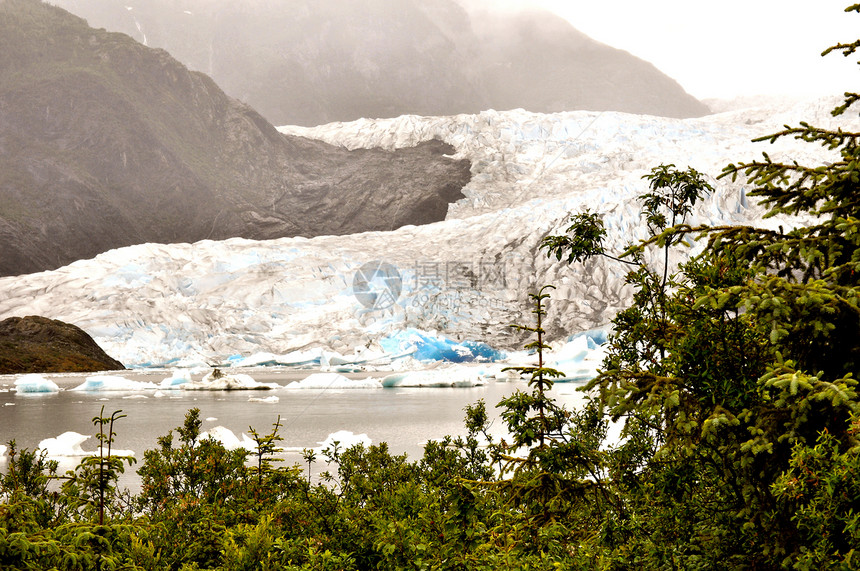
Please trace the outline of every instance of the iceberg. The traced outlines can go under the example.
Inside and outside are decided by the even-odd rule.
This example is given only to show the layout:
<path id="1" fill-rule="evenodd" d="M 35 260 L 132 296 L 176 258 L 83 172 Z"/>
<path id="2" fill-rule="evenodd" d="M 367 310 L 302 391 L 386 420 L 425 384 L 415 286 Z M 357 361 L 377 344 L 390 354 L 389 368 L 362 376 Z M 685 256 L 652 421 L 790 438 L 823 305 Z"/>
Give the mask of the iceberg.
<path id="1" fill-rule="evenodd" d="M 314 373 L 303 379 L 286 385 L 285 389 L 293 390 L 308 389 L 333 389 L 337 390 L 348 389 L 377 389 L 382 387 L 380 381 L 372 378 L 360 379 L 352 379 L 336 373 Z"/>
<path id="2" fill-rule="evenodd" d="M 57 384 L 40 374 L 27 374 L 21 376 L 14 381 L 16 393 L 56 393 L 60 390 Z"/>
<path id="3" fill-rule="evenodd" d="M 205 439 L 210 438 L 221 443 L 227 450 L 236 450 L 240 448 L 244 448 L 250 452 L 256 451 L 257 444 L 243 432 L 241 440 L 228 428 L 221 426 L 217 426 L 207 431 L 201 432 L 198 438 L 198 442 Z"/>
<path id="4" fill-rule="evenodd" d="M 202 378 L 201 381 L 192 381 L 180 385 L 181 390 L 196 391 L 262 390 L 271 390 L 281 388 L 277 383 L 261 383 L 256 381 L 250 376 L 246 374 L 222 374 L 219 369 L 214 369 Z"/>
<path id="5" fill-rule="evenodd" d="M 72 458 L 99 455 L 100 449 L 89 451 L 83 450 L 81 446 L 90 436 L 81 434 L 73 431 L 67 431 L 56 437 L 44 439 L 38 443 L 37 449 L 44 451 L 49 458 Z M 117 449 L 111 449 L 111 456 L 134 456 L 134 451 Z M 107 455 L 107 449 L 103 452 Z"/>
<path id="6" fill-rule="evenodd" d="M 69 390 L 76 391 L 93 392 L 114 391 L 135 392 L 149 390 L 158 388 L 158 386 L 150 382 L 146 382 L 134 381 L 121 376 L 111 375 L 104 375 L 100 376 L 91 376 L 86 378 L 84 383 Z"/>
<path id="7" fill-rule="evenodd" d="M 164 379 L 160 382 L 159 387 L 162 389 L 177 389 L 182 388 L 182 385 L 192 382 L 192 372 L 188 369 L 177 369 L 173 371 L 171 376 Z"/>
<path id="8" fill-rule="evenodd" d="M 414 387 L 441 388 L 445 387 L 466 388 L 486 385 L 486 381 L 477 370 L 466 367 L 441 367 L 435 369 L 394 373 L 383 378 L 381 382 L 383 387 Z"/>
<path id="9" fill-rule="evenodd" d="M 39 442 L 37 448 L 46 452 L 47 456 L 52 457 L 80 457 L 92 454 L 83 450 L 80 445 L 91 437 L 72 431 L 67 431 L 54 438 L 48 438 Z"/>
<path id="10" fill-rule="evenodd" d="M 555 382 L 575 382 L 592 380 L 596 376 L 605 356 L 606 342 L 606 333 L 590 335 L 588 331 L 582 334 L 572 336 L 571 340 L 555 351 L 550 351 L 547 355 L 547 362 L 549 367 L 562 371 L 566 376 L 555 379 Z M 603 340 L 603 344 L 598 345 L 595 339 Z"/>
<path id="11" fill-rule="evenodd" d="M 366 433 L 356 434 L 347 430 L 340 430 L 328 435 L 324 441 L 318 442 L 319 446 L 313 449 L 318 453 L 337 444 L 339 450 L 343 451 L 356 445 L 362 445 L 366 447 L 372 445 L 372 441 Z"/>

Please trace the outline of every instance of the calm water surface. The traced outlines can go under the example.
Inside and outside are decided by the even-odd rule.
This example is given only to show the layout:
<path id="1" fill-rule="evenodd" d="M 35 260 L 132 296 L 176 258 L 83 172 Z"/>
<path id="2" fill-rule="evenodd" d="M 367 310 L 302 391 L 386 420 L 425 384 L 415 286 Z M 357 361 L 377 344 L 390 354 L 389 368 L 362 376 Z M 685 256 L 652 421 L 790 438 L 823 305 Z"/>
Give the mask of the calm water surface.
<path id="1" fill-rule="evenodd" d="M 35 448 L 41 440 L 69 431 L 85 434 L 94 434 L 93 419 L 104 405 L 105 417 L 120 409 L 126 416 L 115 423 L 115 448 L 133 450 L 140 461 L 144 451 L 156 447 L 158 437 L 181 425 L 187 411 L 194 407 L 199 408 L 204 430 L 223 425 L 239 437 L 251 427 L 266 435 L 280 415 L 283 456 L 288 464 L 301 463 L 300 449 L 317 447 L 330 434 L 343 430 L 366 435 L 375 443 L 387 442 L 392 452 L 408 454 L 411 459 L 420 458 L 425 441 L 463 433 L 464 407 L 483 398 L 494 421 L 491 432 L 501 435 L 502 429 L 495 404 L 502 398 L 527 386 L 525 382 L 491 382 L 479 388 L 398 388 L 338 390 L 320 389 L 257 391 L 161 391 L 167 396 L 156 398 L 153 390 L 142 392 L 83 392 L 67 390 L 82 383 L 87 375 L 44 375 L 65 390 L 51 394 L 17 394 L 14 389 L 15 376 L 0 376 L 0 443 L 15 439 L 19 447 Z M 261 382 L 274 382 L 284 386 L 314 372 L 260 368 L 241 371 Z M 552 393 L 561 402 L 574 409 L 583 398 L 574 384 L 557 384 Z M 123 371 L 116 374 L 132 380 L 158 383 L 170 375 L 170 371 Z M 274 396 L 280 398 L 277 403 L 252 402 L 248 399 Z M 87 451 L 96 448 L 96 439 L 92 437 L 81 446 Z M 124 477 L 127 485 L 135 487 L 136 475 Z M 71 468 L 78 463 L 76 459 L 63 463 L 62 469 Z M 0 469 L 6 468 L 2 459 Z M 370 376 L 358 374 L 354 378 Z"/>

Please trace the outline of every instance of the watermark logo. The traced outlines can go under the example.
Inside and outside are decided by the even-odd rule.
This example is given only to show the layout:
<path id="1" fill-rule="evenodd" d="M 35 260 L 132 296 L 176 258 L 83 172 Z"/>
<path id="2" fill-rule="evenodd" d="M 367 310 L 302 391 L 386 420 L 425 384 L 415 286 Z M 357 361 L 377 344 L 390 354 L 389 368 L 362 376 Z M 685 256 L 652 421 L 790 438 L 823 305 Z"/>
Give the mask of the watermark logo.
<path id="1" fill-rule="evenodd" d="M 353 278 L 353 290 L 355 298 L 365 307 L 372 310 L 384 310 L 394 305 L 400 296 L 403 286 L 401 275 L 395 266 L 381 261 L 373 261 L 364 264 L 357 270 Z"/>
<path id="2" fill-rule="evenodd" d="M 504 262 L 419 259 L 401 271 L 392 264 L 378 260 L 362 264 L 353 277 L 353 293 L 356 299 L 365 309 L 363 315 L 392 311 L 406 311 L 408 315 L 414 315 L 416 310 L 426 317 L 437 315 L 452 315 L 468 307 L 470 311 L 490 308 L 499 309 L 506 303 L 487 294 L 492 291 L 502 291 L 509 285 L 506 278 Z"/>

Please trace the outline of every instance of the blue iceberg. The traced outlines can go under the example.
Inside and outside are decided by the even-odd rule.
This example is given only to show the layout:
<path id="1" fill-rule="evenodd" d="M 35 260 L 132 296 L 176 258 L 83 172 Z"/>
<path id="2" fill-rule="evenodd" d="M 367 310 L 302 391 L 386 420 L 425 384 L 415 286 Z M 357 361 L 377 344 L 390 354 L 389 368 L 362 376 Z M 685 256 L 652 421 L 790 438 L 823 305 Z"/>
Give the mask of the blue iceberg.
<path id="1" fill-rule="evenodd" d="M 19 377 L 15 382 L 15 388 L 17 393 L 55 393 L 60 390 L 56 383 L 39 374 L 27 374 Z"/>

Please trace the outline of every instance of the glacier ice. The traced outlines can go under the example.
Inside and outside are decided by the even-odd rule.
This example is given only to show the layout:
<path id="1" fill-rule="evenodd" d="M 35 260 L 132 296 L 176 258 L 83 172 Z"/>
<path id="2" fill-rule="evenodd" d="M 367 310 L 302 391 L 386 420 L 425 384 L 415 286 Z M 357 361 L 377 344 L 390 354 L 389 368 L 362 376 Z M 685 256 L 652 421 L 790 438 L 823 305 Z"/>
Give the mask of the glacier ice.
<path id="1" fill-rule="evenodd" d="M 418 332 L 430 339 L 435 334 L 467 349 L 470 342 L 482 342 L 500 352 L 520 348 L 526 336 L 510 329 L 509 323 L 532 323 L 527 294 L 545 284 L 555 284 L 544 325 L 549 340 L 565 340 L 573 333 L 603 326 L 628 302 L 632 291 L 624 283 L 626 269 L 602 258 L 571 266 L 546 257 L 538 248 L 543 237 L 566 229 L 568 213 L 589 208 L 604 215 L 608 248 L 619 251 L 630 241 L 645 237 L 635 199 L 647 186 L 641 177 L 661 162 L 693 167 L 713 177 L 729 162 L 755 159 L 765 150 L 773 160 L 816 164 L 833 159 L 832 151 L 787 138 L 766 146 L 750 140 L 804 120 L 822 127 L 860 129 L 858 117 L 830 117 L 837 98 L 804 102 L 792 107 L 761 107 L 736 110 L 701 118 L 681 120 L 613 113 L 574 112 L 542 114 L 517 110 L 445 117 L 402 117 L 281 130 L 352 148 L 409 146 L 435 137 L 453 145 L 457 157 L 471 159 L 473 178 L 464 190 L 466 198 L 450 206 L 447 220 L 422 227 L 407 226 L 390 232 L 256 241 L 237 239 L 168 245 L 146 244 L 122 248 L 48 272 L 0 279 L 0 317 L 37 314 L 74 323 L 89 333 L 110 354 L 128 366 L 184 367 L 244 363 L 308 364 L 356 370 L 359 349 L 386 354 L 379 342 Z M 762 220 L 763 208 L 749 200 L 743 181 L 711 180 L 716 192 L 695 205 L 691 224 L 755 224 L 767 227 L 792 226 L 795 222 L 783 216 Z M 360 267 L 377 259 L 399 271 L 402 287 L 391 305 L 367 308 L 356 298 L 353 278 Z M 406 362 L 426 367 L 415 358 L 385 365 L 399 371 Z"/>
<path id="2" fill-rule="evenodd" d="M 420 361 L 445 361 L 454 363 L 495 361 L 504 359 L 505 354 L 494 349 L 485 343 L 467 340 L 462 342 L 456 342 L 435 332 L 426 332 L 409 328 L 383 338 L 378 341 L 380 346 L 386 351 L 393 354 L 408 354 Z"/>
<path id="3" fill-rule="evenodd" d="M 239 367 L 270 366 L 305 367 L 319 366 L 323 357 L 323 351 L 320 347 L 305 351 L 294 351 L 287 354 L 279 355 L 269 352 L 258 352 L 251 355 L 232 362 L 230 366 Z"/>

